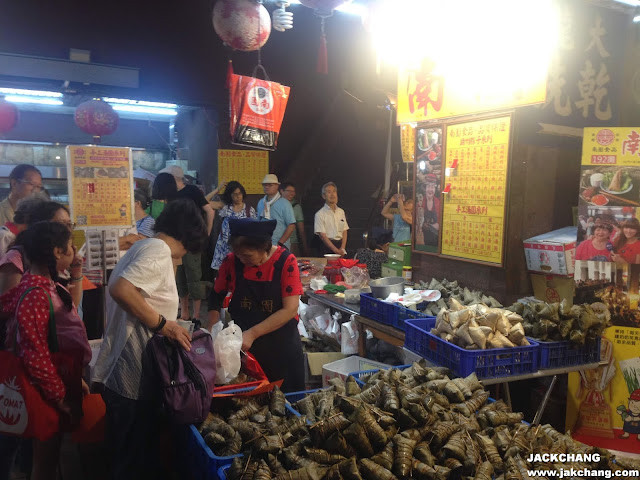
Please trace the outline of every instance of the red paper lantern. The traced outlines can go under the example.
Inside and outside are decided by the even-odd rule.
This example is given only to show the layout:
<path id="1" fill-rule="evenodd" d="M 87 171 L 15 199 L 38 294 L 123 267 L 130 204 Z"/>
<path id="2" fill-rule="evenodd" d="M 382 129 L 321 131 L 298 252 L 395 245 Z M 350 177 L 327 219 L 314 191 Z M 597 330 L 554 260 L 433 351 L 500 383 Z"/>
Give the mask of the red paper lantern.
<path id="1" fill-rule="evenodd" d="M 0 101 L 0 133 L 7 132 L 14 128 L 17 122 L 18 111 L 17 107 L 13 104 L 7 101 L 2 98 Z"/>
<path id="2" fill-rule="evenodd" d="M 271 30 L 271 19 L 269 13 L 263 5 L 253 0 L 218 0 L 213 9 L 213 20 L 214 30 L 223 41 L 233 49 L 244 51 L 253 51 L 262 47 L 269 38 Z"/>
<path id="3" fill-rule="evenodd" d="M 112 134 L 116 131 L 119 121 L 119 116 L 109 104 L 101 100 L 89 100 L 81 104 L 76 108 L 75 115 L 75 123 L 81 130 L 96 137 Z"/>

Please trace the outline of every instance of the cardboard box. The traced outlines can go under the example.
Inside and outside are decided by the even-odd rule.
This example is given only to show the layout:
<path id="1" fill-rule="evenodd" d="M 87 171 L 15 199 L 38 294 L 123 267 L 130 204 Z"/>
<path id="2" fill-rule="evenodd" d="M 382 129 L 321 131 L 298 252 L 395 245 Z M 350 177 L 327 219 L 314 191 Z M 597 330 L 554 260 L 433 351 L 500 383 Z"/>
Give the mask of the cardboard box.
<path id="1" fill-rule="evenodd" d="M 305 384 L 307 389 L 318 388 L 322 387 L 322 371 L 323 365 L 345 358 L 345 355 L 339 352 L 313 352 L 304 354 L 305 374 Z"/>
<path id="2" fill-rule="evenodd" d="M 569 306 L 573 305 L 573 300 L 575 293 L 575 287 L 574 278 L 554 275 L 531 274 L 530 275 L 535 298 L 549 303 L 560 302 L 565 299 L 568 302 Z"/>
<path id="3" fill-rule="evenodd" d="M 329 380 L 335 377 L 340 377 L 345 381 L 348 375 L 348 374 L 354 372 L 374 369 L 387 368 L 391 367 L 391 365 L 373 361 L 365 358 L 354 355 L 340 360 L 325 364 L 322 368 L 322 384 L 324 388 L 329 385 Z"/>
<path id="4" fill-rule="evenodd" d="M 531 271 L 559 275 L 572 275 L 574 272 L 575 256 L 575 252 L 577 237 L 577 227 L 566 227 L 564 228 L 530 238 L 524 241 L 524 247 L 528 270 Z"/>
<path id="5" fill-rule="evenodd" d="M 389 251 L 388 256 L 390 260 L 392 259 L 400 263 L 404 266 L 411 266 L 411 242 L 398 242 L 396 243 L 391 243 L 389 247 Z"/>

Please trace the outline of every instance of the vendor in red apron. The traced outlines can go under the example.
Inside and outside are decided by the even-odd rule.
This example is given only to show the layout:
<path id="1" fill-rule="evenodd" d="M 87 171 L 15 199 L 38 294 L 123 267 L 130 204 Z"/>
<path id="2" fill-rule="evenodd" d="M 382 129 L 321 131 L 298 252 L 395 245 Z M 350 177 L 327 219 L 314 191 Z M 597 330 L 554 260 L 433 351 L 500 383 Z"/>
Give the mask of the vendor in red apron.
<path id="1" fill-rule="evenodd" d="M 222 263 L 209 299 L 209 318 L 211 326 L 219 320 L 219 311 L 228 292 L 232 293 L 229 309 L 230 316 L 243 330 L 243 351 L 250 351 L 257 359 L 270 381 L 284 380 L 281 390 L 288 392 L 304 390 L 304 373 L 302 345 L 297 327 L 299 298 L 303 291 L 296 259 L 285 247 L 271 245 L 271 238 L 276 225 L 276 220 L 259 221 L 254 219 L 244 219 L 229 218 L 230 233 L 229 244 L 232 251 Z"/>

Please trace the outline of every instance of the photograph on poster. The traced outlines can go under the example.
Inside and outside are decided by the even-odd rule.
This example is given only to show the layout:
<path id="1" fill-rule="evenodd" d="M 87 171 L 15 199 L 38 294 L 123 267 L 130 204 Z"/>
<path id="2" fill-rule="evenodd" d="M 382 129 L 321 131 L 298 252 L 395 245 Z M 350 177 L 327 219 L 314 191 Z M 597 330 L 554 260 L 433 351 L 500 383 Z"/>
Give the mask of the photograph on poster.
<path id="1" fill-rule="evenodd" d="M 442 209 L 441 202 L 442 155 L 442 127 L 417 128 L 415 175 L 415 197 L 414 206 L 415 210 L 414 241 L 414 249 L 420 251 L 438 253 Z"/>

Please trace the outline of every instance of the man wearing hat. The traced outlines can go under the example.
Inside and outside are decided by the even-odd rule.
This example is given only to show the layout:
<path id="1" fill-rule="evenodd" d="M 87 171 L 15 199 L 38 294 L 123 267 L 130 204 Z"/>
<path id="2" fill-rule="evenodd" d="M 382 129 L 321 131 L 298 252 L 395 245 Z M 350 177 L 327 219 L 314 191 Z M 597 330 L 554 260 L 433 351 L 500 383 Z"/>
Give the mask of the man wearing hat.
<path id="1" fill-rule="evenodd" d="M 206 298 L 206 290 L 202 280 L 201 253 L 186 253 L 182 259 L 182 265 L 177 266 L 176 281 L 181 304 L 181 318 L 188 320 L 197 320 L 200 312 L 201 301 Z M 169 173 L 174 177 L 178 191 L 175 198 L 178 199 L 183 198 L 192 200 L 202 211 L 206 220 L 207 232 L 211 233 L 215 212 L 199 188 L 194 185 L 184 185 L 184 171 L 180 166 L 172 165 L 163 169 L 158 173 Z M 193 317 L 191 317 L 189 309 L 189 297 L 193 302 Z"/>
<path id="2" fill-rule="evenodd" d="M 262 220 L 276 220 L 276 226 L 272 236 L 272 244 L 284 246 L 288 249 L 290 248 L 290 236 L 294 232 L 296 221 L 293 209 L 290 202 L 281 196 L 278 189 L 280 183 L 277 176 L 273 174 L 267 174 L 262 181 L 265 197 L 258 202 L 258 218 Z"/>

